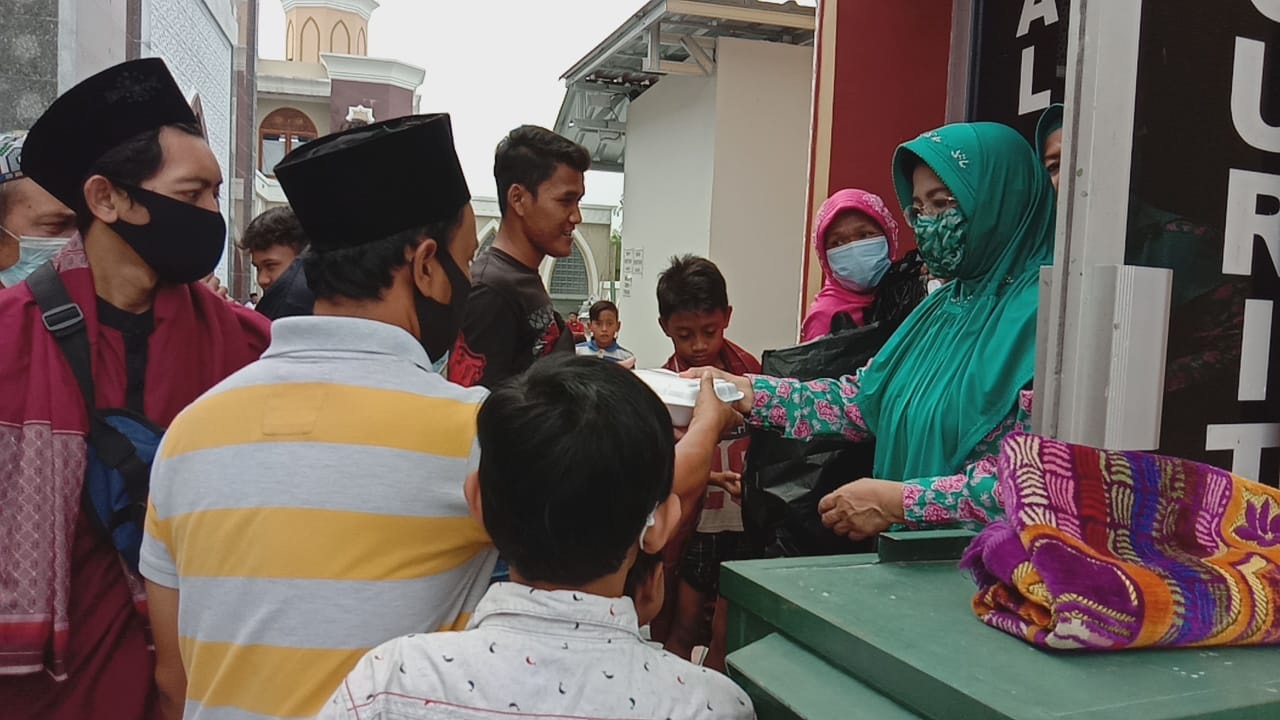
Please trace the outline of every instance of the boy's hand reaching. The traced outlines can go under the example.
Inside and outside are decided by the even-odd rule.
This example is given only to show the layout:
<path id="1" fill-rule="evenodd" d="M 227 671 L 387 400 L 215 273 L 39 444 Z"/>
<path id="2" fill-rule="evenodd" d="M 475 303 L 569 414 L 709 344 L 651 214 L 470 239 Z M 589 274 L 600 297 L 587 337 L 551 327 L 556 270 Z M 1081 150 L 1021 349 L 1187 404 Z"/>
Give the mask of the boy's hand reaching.
<path id="1" fill-rule="evenodd" d="M 742 493 L 742 481 L 741 474 L 729 471 L 721 472 L 713 471 L 710 473 L 709 484 L 715 485 L 723 489 L 733 497 L 741 497 Z"/>
<path id="2" fill-rule="evenodd" d="M 739 401 L 733 404 L 733 408 L 743 415 L 749 414 L 754 407 L 754 392 L 750 378 L 734 375 L 720 369 L 708 367 L 699 367 L 680 373 L 681 377 L 693 379 L 703 379 L 702 394 L 699 399 L 700 404 L 710 385 L 712 397 L 719 401 L 714 392 L 714 380 L 720 380 L 730 382 L 743 392 L 744 397 Z"/>
<path id="3" fill-rule="evenodd" d="M 731 406 L 721 401 L 715 393 L 713 373 L 705 372 L 701 375 L 700 391 L 689 427 L 675 432 L 678 439 L 675 450 L 675 470 L 672 491 L 679 497 L 682 510 L 682 523 L 694 522 L 694 515 L 706 490 L 707 483 L 715 480 L 712 476 L 713 459 L 718 451 L 717 447 L 722 438 L 744 424 L 742 416 Z M 728 480 L 722 476 L 718 479 L 722 482 Z"/>

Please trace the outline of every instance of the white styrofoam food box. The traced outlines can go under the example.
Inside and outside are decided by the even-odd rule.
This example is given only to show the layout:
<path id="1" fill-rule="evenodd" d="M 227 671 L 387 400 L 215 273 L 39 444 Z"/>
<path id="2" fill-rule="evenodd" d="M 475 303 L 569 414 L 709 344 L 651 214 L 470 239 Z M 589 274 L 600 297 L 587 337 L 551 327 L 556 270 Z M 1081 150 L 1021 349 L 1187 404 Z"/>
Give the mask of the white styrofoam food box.
<path id="1" fill-rule="evenodd" d="M 700 381 L 696 379 L 682 378 L 678 374 L 662 369 L 645 370 L 635 370 L 636 375 L 653 389 L 669 410 L 674 427 L 687 427 L 690 423 L 700 390 Z M 716 393 L 720 400 L 727 403 L 733 403 L 743 399 L 744 393 L 732 382 L 716 379 L 714 383 Z"/>

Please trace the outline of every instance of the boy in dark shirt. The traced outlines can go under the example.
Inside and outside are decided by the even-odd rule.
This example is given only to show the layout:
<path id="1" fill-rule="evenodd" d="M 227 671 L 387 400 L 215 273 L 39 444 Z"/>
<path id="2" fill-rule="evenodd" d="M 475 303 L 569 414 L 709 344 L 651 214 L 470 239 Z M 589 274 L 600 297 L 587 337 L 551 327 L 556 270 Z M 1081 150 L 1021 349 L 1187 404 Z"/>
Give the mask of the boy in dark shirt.
<path id="1" fill-rule="evenodd" d="M 574 337 L 554 308 L 537 269 L 546 256 L 561 258 L 571 255 L 574 228 L 583 221 L 578 205 L 584 193 L 584 174 L 591 164 L 588 150 L 544 128 L 525 125 L 514 130 L 498 144 L 495 156 L 495 176 L 503 220 L 493 245 L 476 259 L 471 267 L 472 283 L 458 341 L 449 361 L 449 380 L 464 386 L 480 385 L 491 388 L 529 368 L 535 360 L 555 352 L 574 353 Z"/>

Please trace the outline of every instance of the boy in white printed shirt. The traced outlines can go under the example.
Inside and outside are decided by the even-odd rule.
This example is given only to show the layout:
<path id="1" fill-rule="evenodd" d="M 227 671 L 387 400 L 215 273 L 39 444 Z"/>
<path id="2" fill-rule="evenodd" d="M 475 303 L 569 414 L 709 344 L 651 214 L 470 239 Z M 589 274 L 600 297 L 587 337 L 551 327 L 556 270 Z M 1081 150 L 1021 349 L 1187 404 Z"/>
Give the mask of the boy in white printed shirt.
<path id="1" fill-rule="evenodd" d="M 477 608 L 467 631 L 404 636 L 369 651 L 317 716 L 324 720 L 358 718 L 362 720 L 572 716 L 598 718 L 747 719 L 755 717 L 748 696 L 725 676 L 683 660 L 643 641 L 633 601 L 623 595 L 627 576 L 639 552 L 658 553 L 680 521 L 680 502 L 671 492 L 675 458 L 669 413 L 655 395 L 635 376 L 613 364 L 578 358 L 541 363 L 492 394 L 479 412 L 480 468 L 467 479 L 466 500 L 510 565 L 513 582 L 494 585 Z M 584 432 L 592 433 L 592 445 L 572 442 Z"/>

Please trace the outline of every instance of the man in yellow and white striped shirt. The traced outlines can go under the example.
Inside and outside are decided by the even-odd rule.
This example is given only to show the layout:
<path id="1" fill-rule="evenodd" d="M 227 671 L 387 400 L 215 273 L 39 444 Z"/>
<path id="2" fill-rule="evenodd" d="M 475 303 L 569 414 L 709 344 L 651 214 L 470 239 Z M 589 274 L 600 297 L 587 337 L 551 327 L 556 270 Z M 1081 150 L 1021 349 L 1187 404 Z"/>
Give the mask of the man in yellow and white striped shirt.
<path id="1" fill-rule="evenodd" d="M 416 116 L 363 127 L 306 144 L 275 170 L 313 244 L 306 271 L 316 299 L 315 316 L 282 319 L 273 325 L 272 344 L 261 360 L 227 379 L 178 416 L 166 435 L 154 465 L 141 568 L 147 582 L 157 650 L 157 680 L 166 714 L 191 720 L 257 720 L 312 716 L 366 650 L 400 634 L 462 628 L 486 587 L 497 557 L 483 529 L 469 515 L 463 492 L 464 477 L 479 466 L 474 421 L 485 390 L 460 388 L 432 371 L 431 339 L 456 333 L 450 309 L 465 300 L 467 262 L 476 250 L 476 227 L 446 116 Z"/>

